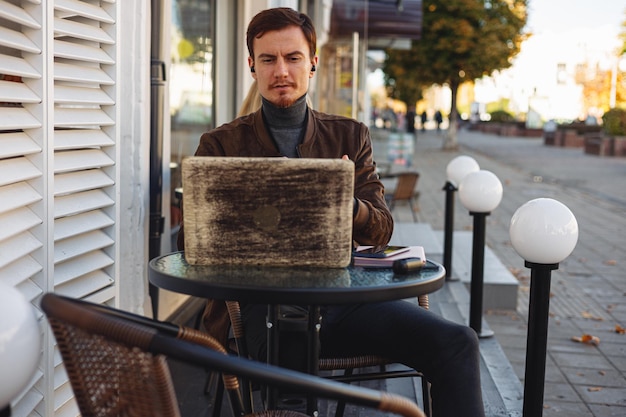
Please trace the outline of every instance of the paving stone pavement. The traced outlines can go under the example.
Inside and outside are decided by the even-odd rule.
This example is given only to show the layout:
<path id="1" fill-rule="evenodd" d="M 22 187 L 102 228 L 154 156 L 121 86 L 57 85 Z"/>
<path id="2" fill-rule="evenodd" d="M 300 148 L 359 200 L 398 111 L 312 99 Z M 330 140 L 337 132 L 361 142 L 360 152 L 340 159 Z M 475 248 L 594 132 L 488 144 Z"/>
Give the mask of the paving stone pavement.
<path id="1" fill-rule="evenodd" d="M 429 131 L 419 132 L 412 146 L 414 152 L 411 167 L 419 172 L 419 221 L 431 224 L 434 230 L 443 230 L 446 172 L 447 164 L 458 155 L 468 155 L 476 159 L 481 168 L 493 172 L 501 181 L 504 189 L 502 202 L 487 218 L 486 243 L 520 282 L 517 310 L 487 311 L 484 316 L 523 384 L 526 349 L 530 279 L 530 271 L 510 243 L 509 234 L 510 219 L 518 208 L 528 201 L 540 197 L 552 198 L 566 205 L 576 217 L 579 228 L 579 238 L 573 253 L 552 272 L 546 372 L 543 417 L 589 417 L 626 416 L 626 335 L 616 331 L 626 325 L 626 251 L 626 158 L 597 156 L 584 153 L 583 149 L 545 146 L 542 138 L 505 137 L 460 129 L 458 136 L 459 149 L 455 151 L 442 150 L 444 132 Z M 388 131 L 373 129 L 372 136 L 376 161 L 382 165 L 389 163 Z M 456 197 L 454 220 L 456 230 L 471 230 L 473 219 Z M 599 338 L 599 344 L 580 343 L 573 340 L 586 334 Z M 400 210 L 394 213 L 398 221 L 411 221 L 410 212 Z"/>

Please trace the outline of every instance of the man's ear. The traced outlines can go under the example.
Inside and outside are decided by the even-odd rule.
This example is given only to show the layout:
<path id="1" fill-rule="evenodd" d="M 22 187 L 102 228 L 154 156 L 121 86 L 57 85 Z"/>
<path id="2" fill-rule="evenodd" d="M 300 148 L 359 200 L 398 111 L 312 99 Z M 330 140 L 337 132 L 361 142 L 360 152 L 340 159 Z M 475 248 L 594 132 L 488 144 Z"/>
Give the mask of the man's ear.
<path id="1" fill-rule="evenodd" d="M 309 78 L 313 78 L 315 72 L 317 68 L 318 61 L 318 57 L 317 55 L 312 59 L 311 64 L 311 68 L 309 74 Z"/>
<path id="2" fill-rule="evenodd" d="M 252 76 L 256 81 L 256 76 L 254 62 L 252 58 L 253 57 L 248 57 L 248 62 L 249 68 Z"/>

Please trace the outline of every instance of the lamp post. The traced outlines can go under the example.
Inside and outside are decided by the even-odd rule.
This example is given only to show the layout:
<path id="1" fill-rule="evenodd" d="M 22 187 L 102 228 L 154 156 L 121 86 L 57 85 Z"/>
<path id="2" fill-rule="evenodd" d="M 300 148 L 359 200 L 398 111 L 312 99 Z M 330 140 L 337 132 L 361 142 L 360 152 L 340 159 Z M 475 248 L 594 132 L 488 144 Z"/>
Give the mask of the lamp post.
<path id="1" fill-rule="evenodd" d="M 492 330 L 482 330 L 482 316 L 484 269 L 484 255 L 486 218 L 501 202 L 503 190 L 502 184 L 496 175 L 489 171 L 480 170 L 469 174 L 463 179 L 459 186 L 459 196 L 464 207 L 468 209 L 474 220 L 473 233 L 472 267 L 470 293 L 470 313 L 469 326 L 474 329 L 480 338 L 484 338 L 493 336 Z"/>
<path id="2" fill-rule="evenodd" d="M 451 278 L 452 264 L 452 248 L 453 234 L 454 212 L 454 194 L 457 190 L 457 187 L 466 175 L 479 170 L 479 165 L 474 159 L 468 156 L 463 155 L 455 158 L 449 162 L 446 168 L 447 181 L 443 188 L 446 193 L 445 208 L 444 239 L 443 265 L 446 272 L 446 281 L 452 281 L 459 280 Z"/>
<path id="3" fill-rule="evenodd" d="M 525 203 L 515 212 L 511 220 L 509 232 L 512 244 L 517 253 L 524 258 L 526 267 L 531 268 L 531 277 L 524 389 L 523 417 L 541 417 L 543 410 L 543 406 L 545 375 L 551 271 L 557 269 L 559 263 L 573 251 L 578 239 L 578 225 L 575 217 L 567 207 L 558 201 L 547 198 L 539 198 Z"/>
<path id="4" fill-rule="evenodd" d="M 0 368 L 2 372 L 2 383 L 0 383 L 0 417 L 11 416 L 10 403 L 26 386 L 37 369 L 41 347 L 41 335 L 33 307 L 16 288 L 0 281 Z"/>

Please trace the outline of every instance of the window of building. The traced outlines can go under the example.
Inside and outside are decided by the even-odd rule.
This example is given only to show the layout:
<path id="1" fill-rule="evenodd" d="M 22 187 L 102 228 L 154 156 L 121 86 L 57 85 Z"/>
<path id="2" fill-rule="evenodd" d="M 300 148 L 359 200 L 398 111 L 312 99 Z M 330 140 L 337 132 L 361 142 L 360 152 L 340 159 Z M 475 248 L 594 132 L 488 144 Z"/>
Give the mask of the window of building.
<path id="1" fill-rule="evenodd" d="M 172 229 L 175 233 L 180 222 L 179 199 L 180 194 L 175 191 L 182 187 L 180 173 L 180 165 L 184 157 L 193 155 L 197 147 L 201 134 L 215 126 L 214 95 L 214 19 L 215 6 L 213 0 L 172 0 L 171 55 L 169 82 L 169 99 L 171 127 L 171 172 L 172 204 Z"/>

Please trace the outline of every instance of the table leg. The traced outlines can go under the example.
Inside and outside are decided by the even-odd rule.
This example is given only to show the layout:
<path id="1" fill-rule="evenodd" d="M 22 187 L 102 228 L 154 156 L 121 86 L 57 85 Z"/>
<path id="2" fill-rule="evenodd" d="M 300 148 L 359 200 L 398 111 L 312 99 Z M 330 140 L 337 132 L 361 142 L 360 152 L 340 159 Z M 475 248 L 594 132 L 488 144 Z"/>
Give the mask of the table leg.
<path id="1" fill-rule="evenodd" d="M 308 363 L 307 362 L 308 373 L 315 375 L 319 374 L 319 366 L 320 344 L 319 334 L 321 327 L 321 321 L 320 306 L 308 306 L 308 327 L 307 331 L 308 345 L 307 353 Z M 307 415 L 317 415 L 317 398 L 313 396 L 307 396 Z"/>
<path id="2" fill-rule="evenodd" d="M 279 361 L 279 339 L 278 322 L 280 305 L 268 305 L 268 314 L 266 323 L 267 329 L 267 339 L 268 343 L 267 350 L 267 362 L 278 367 Z M 277 399 L 277 391 L 268 386 L 267 391 L 267 409 L 276 409 Z"/>
<path id="3" fill-rule="evenodd" d="M 306 328 L 301 328 L 306 332 L 305 336 L 306 344 L 306 369 L 298 369 L 301 371 L 305 371 L 310 374 L 317 375 L 319 371 L 319 353 L 320 349 L 319 334 L 321 326 L 321 318 L 319 306 L 309 306 L 306 324 Z M 267 331 L 267 359 L 268 363 L 278 366 L 280 366 L 280 313 L 280 306 L 276 305 L 269 305 L 268 310 L 266 323 Z M 267 388 L 267 409 L 275 409 L 279 401 L 277 389 Z M 317 398 L 313 396 L 306 396 L 307 408 L 308 415 L 315 415 L 317 411 Z"/>

